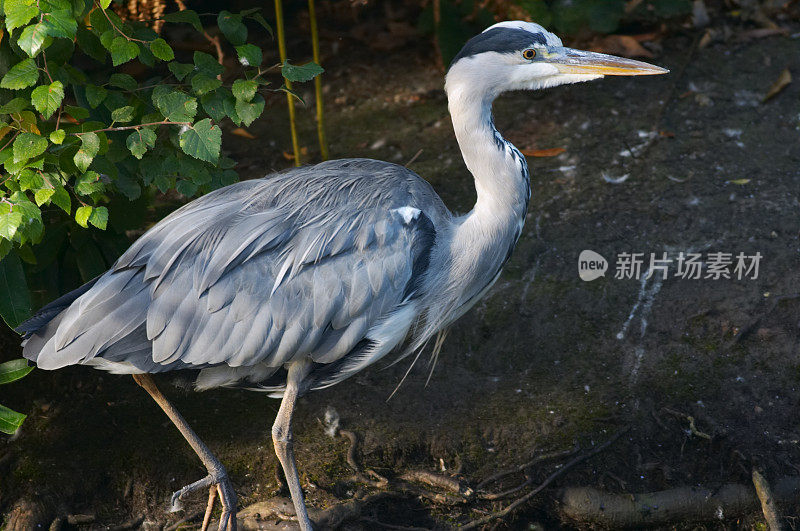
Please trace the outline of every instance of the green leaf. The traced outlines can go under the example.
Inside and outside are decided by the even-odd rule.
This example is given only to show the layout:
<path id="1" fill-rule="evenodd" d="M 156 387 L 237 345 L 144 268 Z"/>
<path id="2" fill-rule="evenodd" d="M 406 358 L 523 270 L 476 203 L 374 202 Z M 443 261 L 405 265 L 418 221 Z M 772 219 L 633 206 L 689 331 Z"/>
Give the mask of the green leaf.
<path id="1" fill-rule="evenodd" d="M 112 110 L 111 117 L 114 122 L 118 122 L 123 123 L 129 122 L 133 119 L 135 114 L 135 110 L 133 106 L 125 106 Z"/>
<path id="2" fill-rule="evenodd" d="M 105 188 L 105 184 L 101 181 L 100 176 L 97 172 L 90 170 L 85 173 L 76 179 L 74 187 L 76 192 L 81 195 L 90 195 L 96 192 L 103 191 Z"/>
<path id="3" fill-rule="evenodd" d="M 22 133 L 14 140 L 13 147 L 13 158 L 14 162 L 19 162 L 28 160 L 36 157 L 41 154 L 47 149 L 48 143 L 46 139 L 39 135 L 32 133 Z"/>
<path id="4" fill-rule="evenodd" d="M 262 52 L 260 48 L 252 44 L 247 44 L 235 47 L 240 62 L 244 67 L 251 66 L 256 67 L 260 65 L 262 61 Z"/>
<path id="5" fill-rule="evenodd" d="M 81 120 L 85 119 L 89 117 L 89 111 L 81 107 L 74 106 L 68 105 L 64 105 L 64 111 L 71 116 L 77 120 Z"/>
<path id="6" fill-rule="evenodd" d="M 222 81 L 215 77 L 211 77 L 203 73 L 198 73 L 192 77 L 191 82 L 192 89 L 196 94 L 201 95 L 211 92 L 222 86 Z"/>
<path id="7" fill-rule="evenodd" d="M 17 43 L 22 50 L 31 57 L 35 57 L 41 50 L 45 41 L 47 34 L 42 24 L 40 23 L 36 23 L 24 28 L 18 39 Z"/>
<path id="8" fill-rule="evenodd" d="M 50 188 L 41 188 L 35 192 L 34 197 L 35 203 L 39 206 L 41 206 L 50 200 L 51 197 L 55 194 L 55 190 Z"/>
<path id="9" fill-rule="evenodd" d="M 219 157 L 221 142 L 221 131 L 219 127 L 212 124 L 211 120 L 207 118 L 196 123 L 191 127 L 182 133 L 180 137 L 180 147 L 186 154 L 198 159 L 215 164 Z"/>
<path id="10" fill-rule="evenodd" d="M 3 8 L 5 15 L 5 24 L 9 34 L 16 28 L 24 26 L 34 17 L 40 13 L 35 0 L 8 0 L 4 3 Z"/>
<path id="11" fill-rule="evenodd" d="M 159 110 L 169 121 L 178 122 L 191 122 L 197 111 L 197 100 L 181 92 L 172 91 L 154 101 L 154 103 Z"/>
<path id="12" fill-rule="evenodd" d="M 31 101 L 34 107 L 45 119 L 49 119 L 52 115 L 60 106 L 64 97 L 64 91 L 63 84 L 59 81 L 55 81 L 49 85 L 44 85 L 36 87 L 31 94 Z"/>
<path id="13" fill-rule="evenodd" d="M 80 207 L 76 210 L 75 217 L 76 222 L 81 226 L 88 229 L 88 221 L 90 216 L 92 212 L 92 206 L 85 205 Z"/>
<path id="14" fill-rule="evenodd" d="M 197 70 L 213 77 L 220 75 L 224 72 L 224 67 L 212 56 L 203 52 L 195 51 L 193 57 L 194 64 Z"/>
<path id="15" fill-rule="evenodd" d="M 263 16 L 260 12 L 255 12 L 251 9 L 244 12 L 242 14 L 246 14 L 247 18 L 249 18 L 253 20 L 259 24 L 269 33 L 272 38 L 273 34 L 273 31 L 270 25 L 266 21 Z M 260 9 L 259 7 L 255 9 Z"/>
<path id="16" fill-rule="evenodd" d="M 134 78 L 127 74 L 115 73 L 110 76 L 109 81 L 109 85 L 120 88 L 124 90 L 131 91 L 135 90 L 138 85 Z"/>
<path id="17" fill-rule="evenodd" d="M 55 192 L 51 199 L 51 202 L 62 209 L 70 216 L 71 210 L 71 199 L 68 192 L 59 184 L 55 184 Z"/>
<path id="18" fill-rule="evenodd" d="M 61 128 L 50 133 L 49 138 L 51 143 L 58 145 L 62 144 L 65 138 L 65 131 Z"/>
<path id="19" fill-rule="evenodd" d="M 166 14 L 164 18 L 167 22 L 184 23 L 191 24 L 198 32 L 202 32 L 203 28 L 199 17 L 195 11 L 191 10 L 184 10 Z"/>
<path id="20" fill-rule="evenodd" d="M 137 57 L 139 53 L 139 48 L 136 43 L 132 42 L 121 36 L 116 36 L 111 44 L 110 50 L 112 58 L 112 64 L 115 66 L 125 63 Z"/>
<path id="21" fill-rule="evenodd" d="M 30 295 L 21 261 L 17 253 L 12 251 L 0 261 L 0 293 L 4 293 L 0 300 L 0 315 L 11 328 L 15 328 L 29 317 L 31 312 Z"/>
<path id="22" fill-rule="evenodd" d="M 287 60 L 284 64 L 281 71 L 284 78 L 292 82 L 305 82 L 310 80 L 324 72 L 324 69 L 319 65 L 312 61 L 302 65 L 292 65 Z"/>
<path id="23" fill-rule="evenodd" d="M 174 53 L 172 49 L 163 38 L 158 38 L 151 42 L 150 43 L 150 49 L 154 56 L 164 61 L 172 61 L 174 58 Z"/>
<path id="24" fill-rule="evenodd" d="M 0 214 L 0 237 L 9 240 L 13 239 L 19 227 L 23 222 L 23 217 L 21 211 L 15 210 L 4 214 Z M 0 297 L 1 301 L 3 297 Z"/>
<path id="25" fill-rule="evenodd" d="M 111 0 L 100 0 L 100 5 L 104 10 L 109 8 L 110 4 L 111 4 Z"/>
<path id="26" fill-rule="evenodd" d="M 22 424 L 27 416 L 12 410 L 4 406 L 0 405 L 0 431 L 9 435 L 14 435 Z"/>
<path id="27" fill-rule="evenodd" d="M 74 156 L 73 160 L 76 166 L 81 172 L 85 172 L 98 152 L 100 147 L 100 141 L 98 135 L 92 132 L 88 132 L 80 135 L 81 147 Z"/>
<path id="28" fill-rule="evenodd" d="M 148 148 L 152 148 L 155 146 L 156 138 L 156 134 L 151 129 L 143 128 L 132 132 L 127 138 L 126 145 L 131 152 L 137 159 L 141 159 Z"/>
<path id="29" fill-rule="evenodd" d="M 44 179 L 36 172 L 30 169 L 25 169 L 19 174 L 18 181 L 21 191 L 32 190 L 36 190 L 44 186 Z"/>
<path id="30" fill-rule="evenodd" d="M 241 100 L 245 102 L 251 101 L 257 91 L 258 85 L 255 81 L 242 79 L 238 79 L 233 82 L 232 91 L 234 96 L 237 100 Z"/>
<path id="31" fill-rule="evenodd" d="M 92 209 L 91 214 L 88 219 L 89 223 L 102 230 L 106 229 L 108 218 L 108 212 L 107 207 L 101 206 Z"/>
<path id="32" fill-rule="evenodd" d="M 110 50 L 114 40 L 118 35 L 116 31 L 110 27 L 100 35 L 99 40 L 104 49 L 111 51 Z"/>
<path id="33" fill-rule="evenodd" d="M 32 371 L 34 367 L 29 365 L 27 360 L 22 358 L 9 361 L 0 364 L 0 385 L 7 384 L 22 378 Z"/>
<path id="34" fill-rule="evenodd" d="M 108 30 L 112 29 L 111 25 L 105 15 L 103 10 L 97 9 L 93 9 L 90 14 L 89 17 L 91 31 L 98 37 Z"/>
<path id="35" fill-rule="evenodd" d="M 44 15 L 43 23 L 46 33 L 51 36 L 71 39 L 75 37 L 77 29 L 77 23 L 72 13 L 71 9 L 58 9 Z"/>
<path id="36" fill-rule="evenodd" d="M 199 186 L 193 182 L 185 179 L 180 179 L 176 184 L 176 190 L 183 195 L 187 197 L 193 197 L 197 192 Z"/>
<path id="37" fill-rule="evenodd" d="M 185 64 L 173 61 L 168 64 L 168 68 L 179 81 L 182 81 L 190 72 L 194 70 L 194 65 L 190 64 Z"/>
<path id="38" fill-rule="evenodd" d="M 13 66 L 5 75 L 0 82 L 0 87 L 8 89 L 14 89 L 16 90 L 26 88 L 36 83 L 39 76 L 39 71 L 37 66 L 33 59 L 29 58 Z"/>
<path id="39" fill-rule="evenodd" d="M 78 45 L 83 52 L 97 61 L 102 63 L 105 62 L 106 50 L 99 39 L 97 35 L 87 29 L 83 26 L 79 26 L 77 33 L 77 41 Z"/>
<path id="40" fill-rule="evenodd" d="M 265 104 L 263 97 L 257 95 L 251 104 L 239 99 L 236 100 L 235 109 L 238 116 L 244 125 L 248 126 L 262 114 Z"/>
<path id="41" fill-rule="evenodd" d="M 204 95 L 201 99 L 203 109 L 215 122 L 220 122 L 229 115 L 226 109 L 226 100 L 230 100 L 229 107 L 234 108 L 234 99 L 229 91 L 224 88 L 220 88 L 212 93 Z"/>
<path id="42" fill-rule="evenodd" d="M 15 98 L 2 106 L 0 106 L 0 114 L 11 114 L 18 113 L 22 111 L 28 107 L 30 103 L 27 98 Z"/>
<path id="43" fill-rule="evenodd" d="M 85 87 L 85 95 L 89 106 L 93 108 L 97 108 L 105 99 L 108 93 L 108 92 L 105 88 L 90 84 Z"/>
<path id="44" fill-rule="evenodd" d="M 218 16 L 217 23 L 220 30 L 233 45 L 237 46 L 245 44 L 247 37 L 247 28 L 242 22 L 242 16 L 233 14 L 227 11 L 221 11 Z"/>

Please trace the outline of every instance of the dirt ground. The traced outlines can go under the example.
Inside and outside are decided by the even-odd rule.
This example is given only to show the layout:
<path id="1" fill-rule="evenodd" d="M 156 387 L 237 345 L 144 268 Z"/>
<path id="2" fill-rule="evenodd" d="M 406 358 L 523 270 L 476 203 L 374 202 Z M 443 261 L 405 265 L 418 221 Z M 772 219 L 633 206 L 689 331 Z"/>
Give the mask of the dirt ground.
<path id="1" fill-rule="evenodd" d="M 534 190 L 525 231 L 500 280 L 481 303 L 453 326 L 433 372 L 424 354 L 393 398 L 387 401 L 411 362 L 371 368 L 342 384 L 301 399 L 295 423 L 296 454 L 310 508 L 322 509 L 377 491 L 354 481 L 346 460 L 348 441 L 324 434 L 325 411 L 338 413 L 342 427 L 359 435 L 358 457 L 364 466 L 394 480 L 409 471 L 423 470 L 458 477 L 473 488 L 484 478 L 547 453 L 579 447 L 579 454 L 597 447 L 625 427 L 630 429 L 604 450 L 570 469 L 498 527 L 516 529 L 592 526 L 564 517 L 563 487 L 589 486 L 613 493 L 642 493 L 686 486 L 750 485 L 752 467 L 759 467 L 771 483 L 800 473 L 800 82 L 795 81 L 771 100 L 762 99 L 784 68 L 800 77 L 800 25 L 787 36 L 740 40 L 736 36 L 698 48 L 700 33 L 675 31 L 652 61 L 672 70 L 668 76 L 608 79 L 534 93 L 505 95 L 495 106 L 497 127 L 521 149 L 565 148 L 557 157 L 529 158 Z M 153 530 L 195 514 L 206 505 L 201 494 L 174 515 L 164 511 L 171 492 L 205 475 L 203 467 L 164 416 L 131 379 L 74 367 L 53 373 L 37 370 L 20 383 L 4 387 L 1 403 L 30 415 L 17 438 L 0 438 L 0 515 L 29 503 L 29 521 L 47 526 L 59 516 L 64 528 L 142 527 Z M 453 211 L 468 211 L 475 196 L 454 140 L 442 89 L 442 77 L 425 48 L 381 54 L 364 50 L 330 58 L 325 83 L 332 156 L 363 156 L 405 163 L 430 181 Z M 279 402 L 258 394 L 223 390 L 194 394 L 168 388 L 169 395 L 230 471 L 242 508 L 280 493 L 276 459 L 267 436 Z M 365 504 L 345 529 L 441 528 L 460 525 L 506 507 L 527 489 L 500 500 L 439 503 L 419 494 L 424 486 Z M 619 253 L 645 253 L 644 274 L 652 252 L 677 260 L 680 252 L 762 254 L 757 279 L 675 279 L 675 261 L 666 280 L 614 278 Z M 289 150 L 282 97 L 274 97 L 264 119 L 249 128 L 256 140 L 228 134 L 223 145 L 239 160 L 243 177 L 257 177 L 288 164 L 280 152 Z M 694 523 L 677 519 L 667 529 L 765 529 L 759 510 Z M 609 260 L 606 276 L 587 283 L 578 277 L 578 255 L 588 248 Z M 535 486 L 574 457 L 563 456 L 536 464 L 527 473 Z M 300 110 L 302 140 L 315 158 L 312 108 Z M 800 497 L 778 507 L 793 530 L 800 515 Z M 486 488 L 493 492 L 514 487 L 526 478 L 518 473 Z M 14 337 L 5 330 L 3 358 L 17 357 Z"/>

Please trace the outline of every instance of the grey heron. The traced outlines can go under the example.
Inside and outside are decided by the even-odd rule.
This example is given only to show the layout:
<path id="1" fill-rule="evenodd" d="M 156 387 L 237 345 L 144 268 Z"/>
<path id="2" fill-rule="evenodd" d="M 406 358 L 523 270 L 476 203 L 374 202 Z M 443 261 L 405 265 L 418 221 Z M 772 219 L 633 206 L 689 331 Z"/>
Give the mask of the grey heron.
<path id="1" fill-rule="evenodd" d="M 24 356 L 46 370 L 80 363 L 117 374 L 130 374 L 154 399 L 176 425 L 207 468 L 208 476 L 174 493 L 173 502 L 198 489 L 210 488 L 205 527 L 217 493 L 223 506 L 219 529 L 236 528 L 236 495 L 224 467 L 157 388 L 150 374 L 176 370 L 192 376 L 195 388 L 240 387 L 263 391 L 282 399 L 272 430 L 273 445 L 286 477 L 301 529 L 311 529 L 293 454 L 291 420 L 297 398 L 307 392 L 332 386 L 401 347 L 404 355 L 421 348 L 427 340 L 467 311 L 494 284 L 521 234 L 531 192 L 526 158 L 494 128 L 491 102 L 504 91 L 537 89 L 616 75 L 662 74 L 668 70 L 638 61 L 566 48 L 558 37 L 534 22 L 499 22 L 469 41 L 449 66 L 445 86 L 451 118 L 462 156 L 474 179 L 478 199 L 471 212 L 453 215 L 427 182 L 403 166 L 367 159 L 334 160 L 224 187 L 186 204 L 148 230 L 102 275 L 48 305 L 17 329 L 24 334 Z"/>

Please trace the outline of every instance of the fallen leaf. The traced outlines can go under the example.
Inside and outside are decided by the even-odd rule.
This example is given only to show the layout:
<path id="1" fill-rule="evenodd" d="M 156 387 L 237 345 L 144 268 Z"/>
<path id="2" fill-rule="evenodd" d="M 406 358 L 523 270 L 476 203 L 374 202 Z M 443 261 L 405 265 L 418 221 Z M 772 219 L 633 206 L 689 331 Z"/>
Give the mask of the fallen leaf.
<path id="1" fill-rule="evenodd" d="M 564 148 L 552 148 L 548 149 L 534 149 L 522 150 L 521 152 L 524 156 L 535 157 L 553 157 L 565 152 L 567 150 Z"/>
<path id="2" fill-rule="evenodd" d="M 762 102 L 765 102 L 775 96 L 787 87 L 791 83 L 792 79 L 791 74 L 788 68 L 785 68 L 780 74 L 777 79 L 772 85 L 763 99 Z"/>
<path id="3" fill-rule="evenodd" d="M 733 180 L 727 181 L 728 183 L 738 185 L 744 185 L 749 183 L 751 179 L 737 179 Z"/>
<path id="4" fill-rule="evenodd" d="M 294 154 L 283 150 L 282 154 L 285 159 L 289 161 L 291 161 L 295 159 L 295 158 Z M 300 152 L 301 156 L 307 156 L 308 154 L 308 148 L 304 146 L 300 148 Z"/>
<path id="5" fill-rule="evenodd" d="M 635 37 L 627 35 L 610 35 L 599 40 L 596 45 L 592 47 L 592 51 L 627 57 L 641 57 L 652 58 L 653 54 L 642 46 Z"/>
<path id="6" fill-rule="evenodd" d="M 231 131 L 232 134 L 245 138 L 250 139 L 256 139 L 256 136 L 251 133 L 245 129 L 243 128 L 236 128 Z"/>
<path id="7" fill-rule="evenodd" d="M 712 41 L 715 36 L 713 30 L 706 30 L 703 36 L 700 40 L 698 44 L 698 48 L 703 49 L 707 47 Z"/>

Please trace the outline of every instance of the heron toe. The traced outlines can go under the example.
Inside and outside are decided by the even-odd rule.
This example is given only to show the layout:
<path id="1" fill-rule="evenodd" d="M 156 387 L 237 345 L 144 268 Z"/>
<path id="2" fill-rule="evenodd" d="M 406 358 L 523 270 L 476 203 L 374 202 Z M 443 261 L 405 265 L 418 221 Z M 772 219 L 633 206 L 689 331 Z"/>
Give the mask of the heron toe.
<path id="1" fill-rule="evenodd" d="M 200 489 L 210 487 L 207 507 L 202 526 L 202 531 L 207 531 L 211 515 L 217 495 L 219 496 L 222 507 L 218 531 L 236 531 L 237 498 L 235 492 L 225 469 L 221 469 L 210 473 L 205 477 L 172 493 L 169 511 L 174 512 L 182 509 L 182 501 L 190 494 Z"/>

